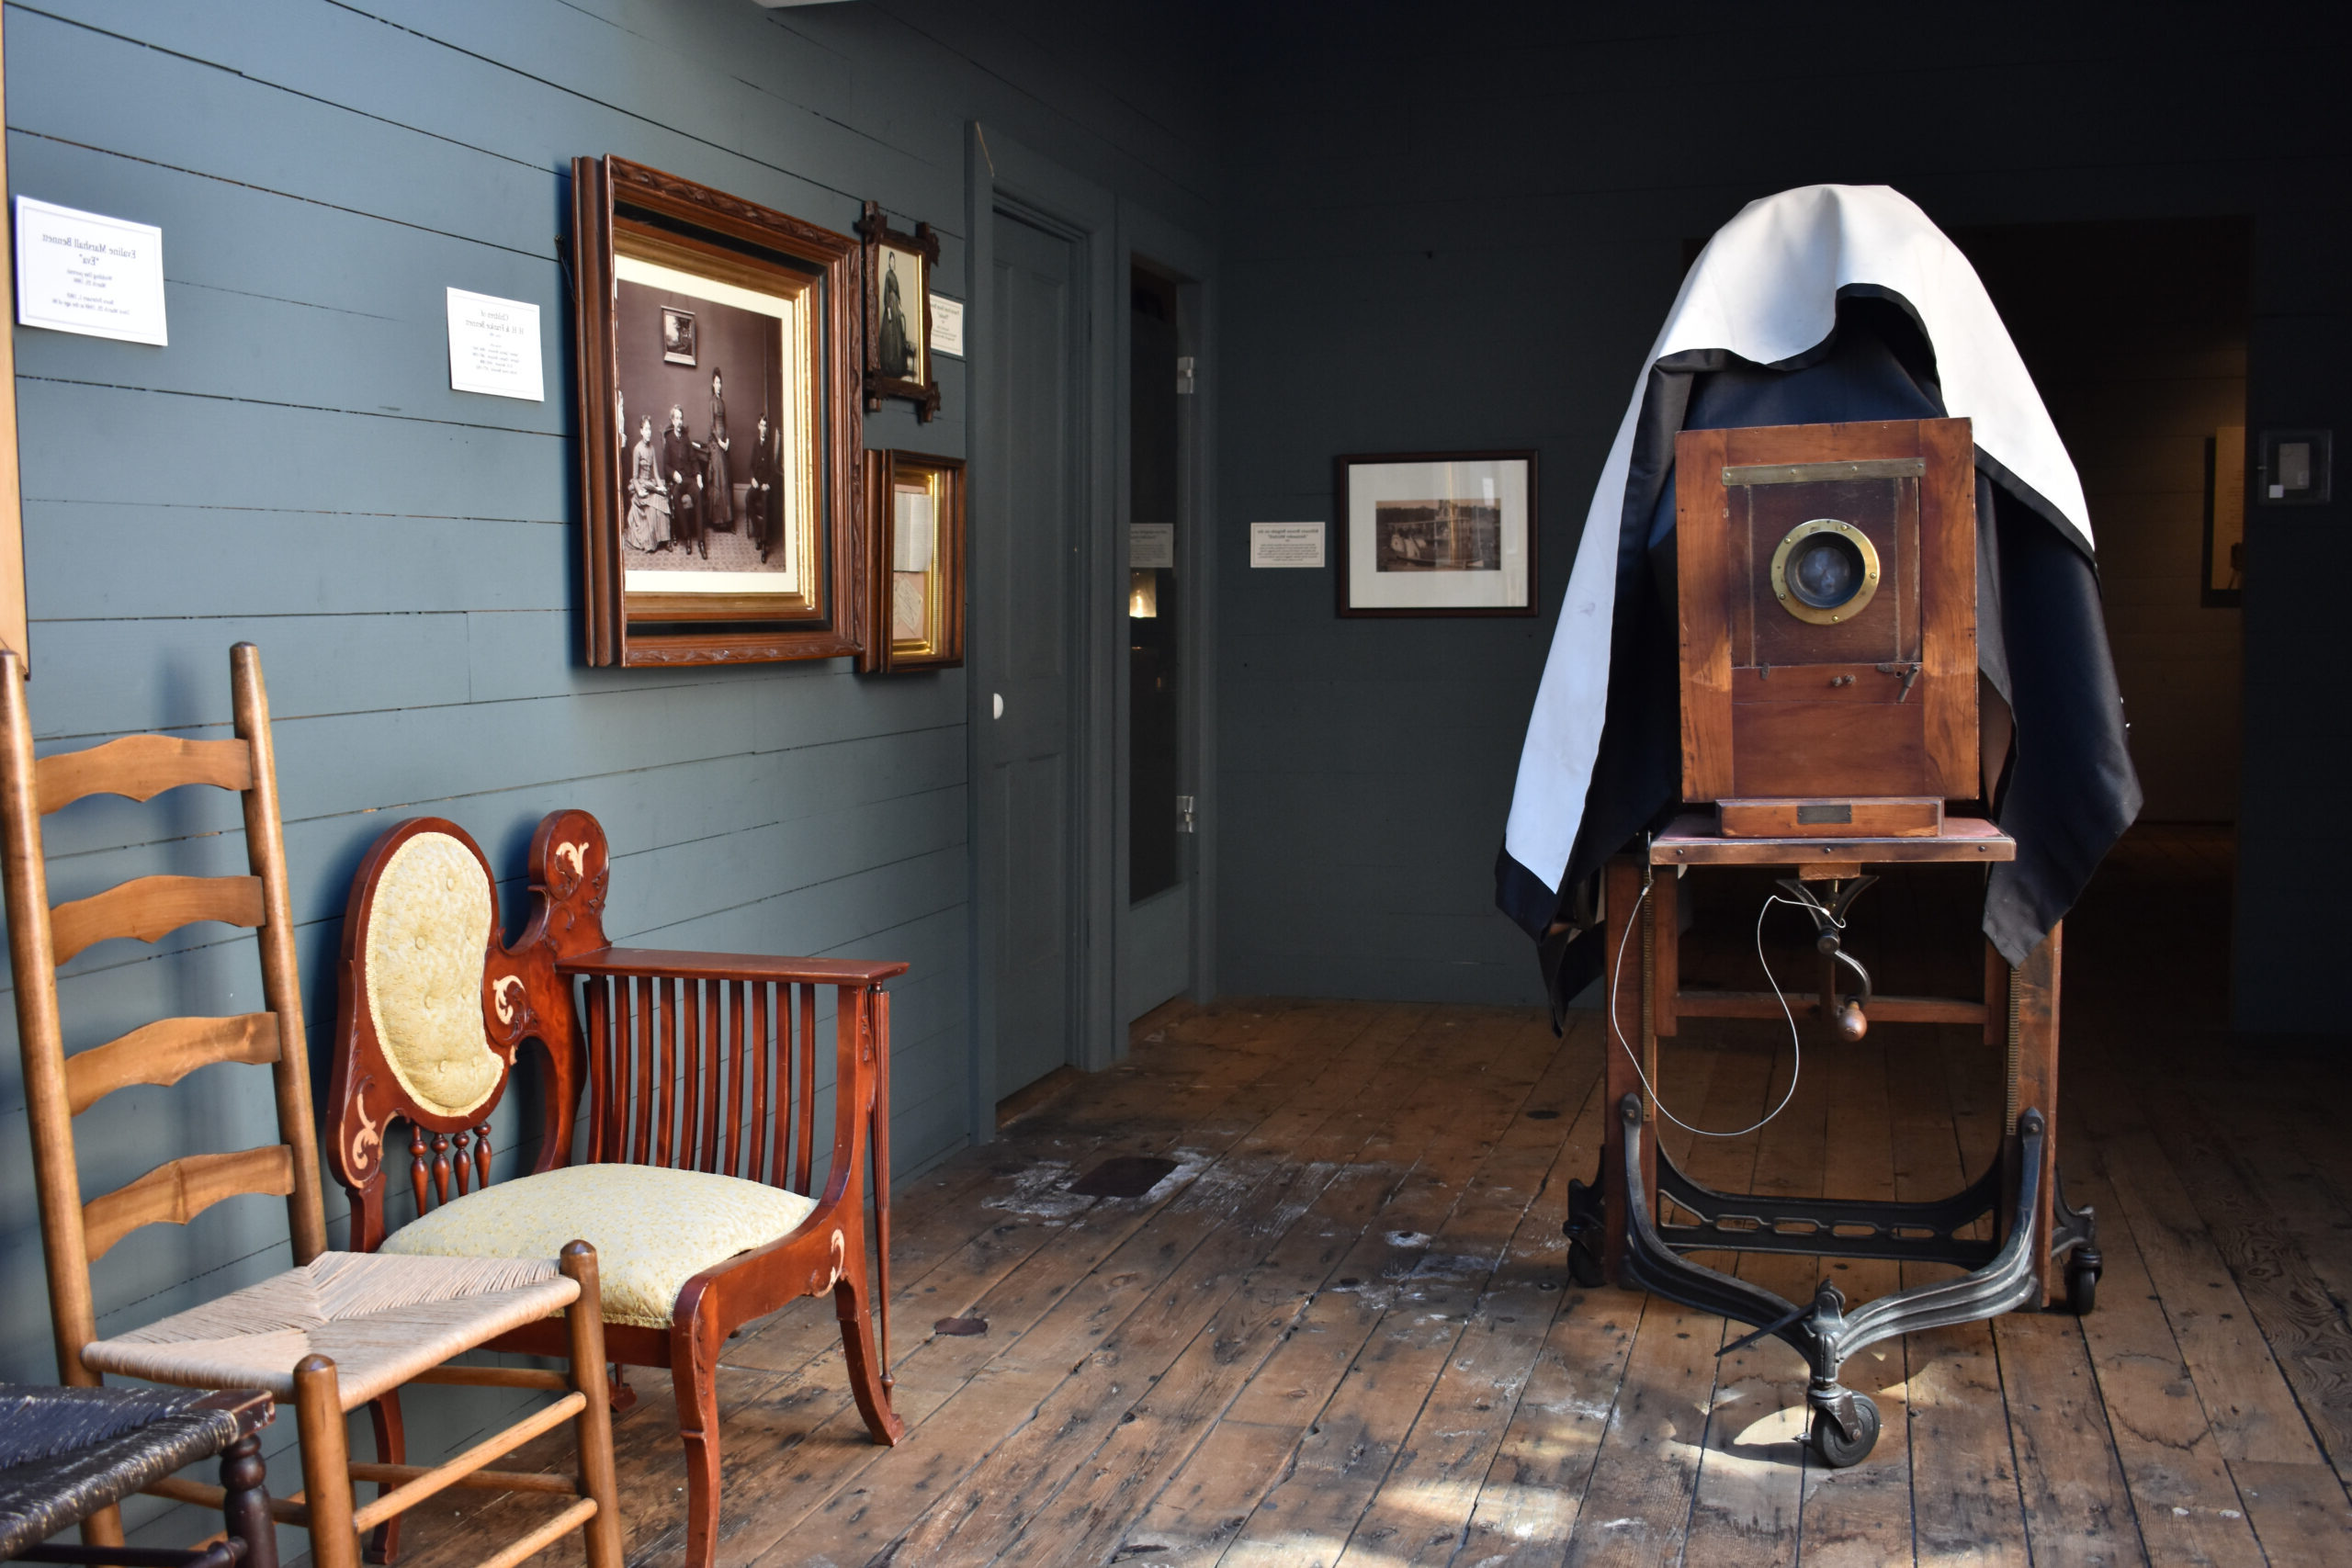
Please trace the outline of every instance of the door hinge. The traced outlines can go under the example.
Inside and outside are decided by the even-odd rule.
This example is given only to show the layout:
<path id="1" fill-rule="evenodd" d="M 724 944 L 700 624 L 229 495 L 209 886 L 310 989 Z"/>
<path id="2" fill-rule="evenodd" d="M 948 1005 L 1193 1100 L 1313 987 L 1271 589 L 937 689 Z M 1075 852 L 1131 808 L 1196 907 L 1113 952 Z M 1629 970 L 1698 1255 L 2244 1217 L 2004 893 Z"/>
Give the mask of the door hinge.
<path id="1" fill-rule="evenodd" d="M 1176 389 L 1179 395 L 1190 395 L 1195 393 L 1195 368 L 1196 361 L 1194 356 L 1179 356 L 1176 361 L 1177 368 L 1177 383 Z"/>
<path id="2" fill-rule="evenodd" d="M 1195 812 L 1195 797 L 1189 795 L 1181 795 L 1175 797 L 1178 816 L 1177 830 L 1182 833 L 1193 833 L 1196 831 Z"/>

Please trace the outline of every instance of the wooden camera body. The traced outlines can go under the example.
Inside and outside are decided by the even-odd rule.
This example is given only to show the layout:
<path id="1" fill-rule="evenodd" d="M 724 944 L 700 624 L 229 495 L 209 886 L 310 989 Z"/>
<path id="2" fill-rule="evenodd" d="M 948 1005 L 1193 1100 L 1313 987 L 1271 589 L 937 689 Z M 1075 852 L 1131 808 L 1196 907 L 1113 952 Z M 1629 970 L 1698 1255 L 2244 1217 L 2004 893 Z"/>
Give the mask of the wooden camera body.
<path id="1" fill-rule="evenodd" d="M 1716 806 L 1720 832 L 1736 837 L 1934 835 L 1941 829 L 1943 802 L 1979 795 L 1974 476 L 1971 425 L 1965 418 L 1690 431 L 1676 438 L 1676 469 L 1683 797 Z"/>

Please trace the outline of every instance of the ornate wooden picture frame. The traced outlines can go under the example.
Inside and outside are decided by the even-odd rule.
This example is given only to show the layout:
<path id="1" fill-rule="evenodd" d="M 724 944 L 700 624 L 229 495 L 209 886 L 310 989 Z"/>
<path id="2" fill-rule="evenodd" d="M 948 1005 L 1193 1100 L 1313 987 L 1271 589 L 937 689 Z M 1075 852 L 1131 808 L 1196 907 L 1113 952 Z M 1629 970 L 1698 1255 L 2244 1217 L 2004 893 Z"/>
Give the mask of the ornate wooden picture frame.
<path id="1" fill-rule="evenodd" d="M 866 201 L 857 231 L 864 242 L 864 301 L 865 408 L 869 412 L 879 411 L 886 397 L 902 397 L 916 402 L 919 420 L 928 423 L 938 412 L 940 396 L 932 358 L 931 278 L 939 256 L 938 238 L 927 223 L 917 223 L 912 235 L 891 230 L 878 202 Z"/>
<path id="2" fill-rule="evenodd" d="M 964 460 L 899 451 L 870 451 L 865 455 L 872 599 L 866 620 L 870 634 L 858 668 L 866 672 L 902 672 L 959 666 L 963 663 L 967 561 Z"/>
<path id="3" fill-rule="evenodd" d="M 1389 617 L 1532 615 L 1537 614 L 1537 454 L 1532 450 L 1341 456 L 1335 460 L 1336 525 L 1333 530 L 1337 608 L 1339 615 Z"/>
<path id="4" fill-rule="evenodd" d="M 863 643 L 865 549 L 862 538 L 858 243 L 852 238 L 619 157 L 574 159 L 572 194 L 573 333 L 578 352 L 587 663 L 634 667 L 786 660 L 857 654 Z"/>

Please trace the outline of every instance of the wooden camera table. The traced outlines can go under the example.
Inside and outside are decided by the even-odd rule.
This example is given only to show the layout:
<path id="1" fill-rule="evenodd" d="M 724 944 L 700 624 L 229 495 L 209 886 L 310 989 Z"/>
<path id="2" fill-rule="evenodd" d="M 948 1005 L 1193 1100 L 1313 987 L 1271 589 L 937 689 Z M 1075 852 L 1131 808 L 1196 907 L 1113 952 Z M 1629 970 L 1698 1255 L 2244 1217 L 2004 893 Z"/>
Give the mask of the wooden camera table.
<path id="1" fill-rule="evenodd" d="M 1846 912 L 1877 864 L 1986 864 L 2015 858 L 2016 843 L 1985 820 L 1952 817 L 1932 836 L 1839 838 L 1723 838 L 1712 816 L 1687 815 L 1650 840 L 1646 854 L 1615 857 L 1606 871 L 1607 1096 L 1615 1106 L 1595 1183 L 1569 1183 L 1570 1270 L 1582 1285 L 1611 1281 L 1757 1326 L 1725 1351 L 1777 1336 L 1810 1362 L 1813 1448 L 1832 1467 L 1856 1464 L 1872 1449 L 1881 1423 L 1873 1402 L 1839 1383 L 1842 1362 L 1867 1346 L 1905 1332 L 1971 1322 L 2062 1298 L 2076 1314 L 2091 1311 L 2100 1265 L 2091 1211 L 2069 1209 L 2058 1184 L 2055 1124 L 2061 930 L 2056 926 L 2024 964 L 2013 967 L 1987 942 L 1984 999 L 1871 996 L 1867 973 L 1839 945 Z M 1783 1002 L 1772 992 L 1683 991 L 1679 982 L 1677 885 L 1682 868 L 1729 865 L 1788 869 L 1782 886 L 1814 918 L 1822 961 L 1818 1014 L 1856 1038 L 1867 1021 L 1980 1024 L 1988 1045 L 2006 1051 L 2007 1089 L 2002 1147 L 1987 1170 L 1959 1194 L 1928 1202 L 1716 1193 L 1684 1176 L 1646 1133 L 1658 1042 L 1688 1017 L 1781 1018 Z M 1802 1305 L 1680 1256 L 1693 1249 L 1957 1264 L 1968 1273 L 1895 1292 L 1853 1310 L 1828 1280 Z M 1638 982 L 1618 984 L 1619 957 L 1638 947 Z M 1989 1214 L 1996 1234 L 1984 1240 L 1962 1235 Z M 1839 976 L 1849 972 L 1860 984 L 1851 998 L 1840 994 Z"/>

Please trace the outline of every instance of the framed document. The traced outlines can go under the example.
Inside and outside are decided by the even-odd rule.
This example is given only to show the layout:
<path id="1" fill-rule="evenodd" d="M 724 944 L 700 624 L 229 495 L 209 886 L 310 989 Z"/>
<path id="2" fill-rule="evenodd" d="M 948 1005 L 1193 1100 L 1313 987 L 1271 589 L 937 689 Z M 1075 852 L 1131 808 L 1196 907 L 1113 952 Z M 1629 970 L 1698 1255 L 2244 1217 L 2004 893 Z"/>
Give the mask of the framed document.
<path id="1" fill-rule="evenodd" d="M 862 644 L 863 558 L 857 461 L 864 439 L 854 344 L 858 245 L 851 238 L 615 156 L 573 161 L 572 293 L 580 380 L 588 663 L 638 666 L 782 660 L 855 654 Z"/>
<path id="2" fill-rule="evenodd" d="M 864 241 L 865 289 L 864 294 L 865 395 L 867 412 L 879 411 L 885 397 L 902 397 L 916 402 L 919 419 L 927 423 L 938 412 L 939 393 L 932 362 L 931 275 L 940 254 L 937 237 L 927 224 L 918 223 L 911 235 L 891 230 L 879 204 L 868 200 L 857 230 Z"/>
<path id="3" fill-rule="evenodd" d="M 1536 614 L 1536 454 L 1531 450 L 1487 452 L 1350 456 L 1336 459 L 1338 614 L 1346 616 L 1529 615 Z"/>
<path id="4" fill-rule="evenodd" d="M 899 672 L 959 666 L 964 662 L 965 538 L 964 463 L 961 459 L 893 451 L 873 451 L 865 454 L 873 597 L 867 618 L 869 636 L 858 667 L 867 672 Z"/>

